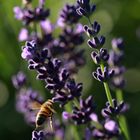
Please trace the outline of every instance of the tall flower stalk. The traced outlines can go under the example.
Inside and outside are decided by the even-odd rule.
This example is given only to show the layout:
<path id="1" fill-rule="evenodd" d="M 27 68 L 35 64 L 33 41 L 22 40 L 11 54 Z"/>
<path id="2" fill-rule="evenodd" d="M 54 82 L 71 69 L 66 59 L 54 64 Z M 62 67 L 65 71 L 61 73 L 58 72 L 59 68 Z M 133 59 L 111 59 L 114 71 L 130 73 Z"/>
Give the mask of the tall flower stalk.
<path id="1" fill-rule="evenodd" d="M 90 5 L 90 0 L 77 0 L 79 7 L 77 10 L 77 13 L 82 16 L 86 17 L 89 22 L 90 26 L 90 27 L 87 25 L 84 26 L 84 29 L 87 34 L 90 38 L 87 43 L 92 48 L 96 50 L 92 52 L 91 56 L 95 64 L 99 65 L 100 67 L 97 68 L 96 72 L 93 72 L 93 75 L 95 79 L 103 83 L 108 101 L 109 105 L 110 103 L 110 108 L 112 108 L 112 110 L 115 106 L 113 103 L 112 96 L 110 90 L 109 85 L 107 81 L 111 80 L 113 76 L 113 80 L 115 81 L 116 79 L 116 83 L 114 81 L 114 86 L 116 84 L 117 88 L 116 91 L 116 97 L 118 102 L 122 101 L 123 99 L 122 91 L 121 89 L 124 84 L 124 80 L 122 77 L 122 73 L 118 74 L 114 73 L 117 72 L 112 68 L 116 67 L 115 63 L 111 63 L 113 64 L 109 67 L 108 65 L 106 66 L 107 63 L 109 59 L 112 61 L 117 59 L 115 58 L 110 57 L 110 56 L 107 50 L 102 48 L 105 42 L 105 37 L 101 36 L 98 36 L 98 34 L 100 30 L 100 24 L 96 21 L 94 21 L 93 25 L 90 19 L 90 14 L 95 11 L 96 6 L 94 5 Z M 124 49 L 122 47 L 122 41 L 121 39 L 115 40 L 115 38 L 112 42 L 114 49 L 114 54 L 117 55 L 112 57 L 117 57 L 118 61 L 121 59 L 122 55 L 123 52 L 120 50 Z M 125 117 L 121 115 L 119 117 L 119 121 L 121 128 L 121 130 L 124 134 L 126 139 L 129 140 L 130 140 L 130 136 L 129 135 Z"/>

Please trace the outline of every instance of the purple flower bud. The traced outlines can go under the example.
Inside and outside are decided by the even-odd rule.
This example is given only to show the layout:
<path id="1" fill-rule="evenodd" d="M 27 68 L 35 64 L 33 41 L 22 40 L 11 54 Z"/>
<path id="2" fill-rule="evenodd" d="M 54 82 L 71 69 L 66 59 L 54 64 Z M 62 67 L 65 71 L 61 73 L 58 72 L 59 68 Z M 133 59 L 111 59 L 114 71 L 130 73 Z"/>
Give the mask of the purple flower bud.
<path id="1" fill-rule="evenodd" d="M 67 112 L 64 111 L 62 114 L 63 119 L 66 120 L 70 119 L 71 117 L 71 115 Z"/>
<path id="2" fill-rule="evenodd" d="M 90 38 L 87 43 L 88 43 L 89 47 L 97 49 L 101 48 L 104 44 L 105 42 L 105 37 L 101 36 L 102 37 L 95 37 L 91 40 Z"/>
<path id="3" fill-rule="evenodd" d="M 24 73 L 20 71 L 20 72 L 17 73 L 17 75 L 13 76 L 12 79 L 13 84 L 16 89 L 18 89 L 22 87 L 26 82 L 26 77 Z"/>
<path id="4" fill-rule="evenodd" d="M 78 3 L 79 8 L 76 10 L 79 15 L 83 15 L 87 17 L 95 11 L 96 6 L 94 5 L 91 6 L 90 4 L 90 0 L 77 0 L 77 5 Z"/>
<path id="5" fill-rule="evenodd" d="M 21 8 L 17 6 L 15 8 L 14 6 L 13 12 L 14 10 L 15 18 L 17 18 L 15 19 L 22 20 L 24 16 L 24 14 Z"/>
<path id="6" fill-rule="evenodd" d="M 80 17 L 76 12 L 77 6 L 73 5 L 70 5 L 66 4 L 64 8 L 62 10 L 60 14 L 61 21 L 66 24 L 73 24 L 77 23 L 80 18 Z"/>
<path id="7" fill-rule="evenodd" d="M 108 120 L 110 121 L 106 121 L 104 125 L 104 128 L 108 131 L 114 133 L 118 133 L 119 132 L 119 128 L 116 122 L 112 120 Z"/>
<path id="8" fill-rule="evenodd" d="M 41 21 L 40 24 L 40 25 L 42 29 L 45 34 L 49 34 L 53 32 L 54 28 L 50 21 L 48 20 L 43 20 L 45 21 Z"/>
<path id="9" fill-rule="evenodd" d="M 26 28 L 22 28 L 19 34 L 18 39 L 20 41 L 27 41 L 29 37 L 28 30 Z"/>
<path id="10" fill-rule="evenodd" d="M 112 47 L 115 51 L 116 49 L 123 50 L 124 48 L 123 39 L 121 38 L 115 38 L 117 39 L 113 39 L 112 42 Z"/>
<path id="11" fill-rule="evenodd" d="M 77 9 L 76 8 L 77 13 L 81 16 L 87 16 L 87 15 L 86 11 L 82 8 L 81 7 Z"/>
<path id="12" fill-rule="evenodd" d="M 104 67 L 104 71 L 103 72 L 99 66 L 95 72 L 93 72 L 93 77 L 97 80 L 101 82 L 104 82 L 110 79 L 110 77 L 111 79 L 114 74 L 114 70 L 108 70 L 108 68 L 106 67 Z"/>
<path id="13" fill-rule="evenodd" d="M 108 118 L 109 117 L 115 117 L 120 114 L 124 112 L 122 111 L 125 105 L 124 102 L 122 102 L 118 103 L 114 98 L 113 100 L 113 107 L 108 103 L 106 104 L 106 108 L 102 109 L 102 114 L 103 116 Z"/>
<path id="14" fill-rule="evenodd" d="M 32 134 L 32 140 L 43 140 L 45 136 L 43 131 L 38 131 L 40 132 L 36 131 L 33 131 Z"/>
<path id="15" fill-rule="evenodd" d="M 72 116 L 71 114 L 72 119 L 75 123 L 76 124 L 84 124 L 90 122 L 93 118 L 93 113 L 95 109 L 95 106 L 93 102 L 93 97 L 91 96 L 89 96 L 86 100 L 80 99 L 80 108 L 74 107 L 73 112 Z"/>

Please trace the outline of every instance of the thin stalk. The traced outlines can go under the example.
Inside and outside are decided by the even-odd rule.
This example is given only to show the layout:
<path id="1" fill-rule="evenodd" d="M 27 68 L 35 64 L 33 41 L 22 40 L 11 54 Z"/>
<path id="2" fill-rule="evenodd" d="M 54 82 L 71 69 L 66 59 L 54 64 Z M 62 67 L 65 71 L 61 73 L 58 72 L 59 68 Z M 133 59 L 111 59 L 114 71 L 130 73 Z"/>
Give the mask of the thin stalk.
<path id="1" fill-rule="evenodd" d="M 80 108 L 80 105 L 77 99 L 75 97 L 73 101 L 73 102 L 76 107 Z"/>
<path id="2" fill-rule="evenodd" d="M 111 93 L 107 82 L 103 82 L 106 94 L 108 101 L 113 108 L 113 105 Z M 104 71 L 104 65 L 102 64 L 100 64 L 101 70 Z"/>
<path id="3" fill-rule="evenodd" d="M 77 128 L 77 126 L 71 125 L 72 130 L 72 134 L 73 134 L 75 140 L 81 140 L 80 136 L 79 138 L 79 133 L 77 132 L 79 132 Z"/>
<path id="4" fill-rule="evenodd" d="M 127 123 L 126 119 L 124 115 L 120 115 L 119 118 L 119 123 L 123 133 L 124 133 L 124 135 L 126 139 L 126 140 L 130 140 L 130 137 Z M 123 94 L 121 89 L 117 89 L 116 91 L 116 95 L 117 101 L 122 101 L 123 99 Z"/>
<path id="5" fill-rule="evenodd" d="M 123 98 L 123 94 L 121 89 L 117 89 L 116 92 L 116 97 L 118 102 L 125 100 Z"/>
<path id="6" fill-rule="evenodd" d="M 91 27 L 92 27 L 92 25 L 91 21 L 89 17 L 87 17 L 88 21 L 89 22 Z"/>
<path id="7" fill-rule="evenodd" d="M 81 140 L 79 132 L 77 128 L 77 126 L 71 125 L 70 124 L 71 131 L 72 129 L 74 139 L 77 140 Z M 69 104 L 65 105 L 65 108 L 67 112 L 71 112 L 72 108 L 72 106 L 69 102 Z M 78 102 L 75 98 L 75 102 L 74 103 L 78 108 L 79 106 L 80 105 L 77 106 L 77 102 Z M 76 105 L 75 103 L 76 101 Z"/>

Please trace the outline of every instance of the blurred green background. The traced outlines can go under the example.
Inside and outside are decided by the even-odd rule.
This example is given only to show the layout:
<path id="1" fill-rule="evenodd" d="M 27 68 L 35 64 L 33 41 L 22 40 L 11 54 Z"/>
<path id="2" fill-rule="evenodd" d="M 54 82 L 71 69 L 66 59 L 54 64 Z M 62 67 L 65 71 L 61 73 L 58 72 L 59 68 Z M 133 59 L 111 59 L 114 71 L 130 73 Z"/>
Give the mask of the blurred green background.
<path id="1" fill-rule="evenodd" d="M 101 23 L 102 27 L 101 33 L 107 37 L 106 47 L 110 48 L 110 42 L 113 37 L 123 37 L 125 42 L 125 61 L 123 62 L 127 69 L 125 76 L 127 80 L 127 84 L 124 91 L 124 96 L 125 100 L 130 104 L 130 111 L 126 114 L 130 130 L 130 133 L 132 140 L 139 140 L 140 134 L 140 108 L 139 110 L 140 102 L 140 0 L 90 0 L 97 4 L 97 9 L 95 14 L 93 14 L 92 19 L 95 19 Z M 16 112 L 15 107 L 15 96 L 16 92 L 12 85 L 11 80 L 11 76 L 21 69 L 25 71 L 28 76 L 29 81 L 33 88 L 43 93 L 45 90 L 40 82 L 35 80 L 35 73 L 31 72 L 27 69 L 27 64 L 22 60 L 20 55 L 21 49 L 22 44 L 18 43 L 18 33 L 22 25 L 21 23 L 14 18 L 13 9 L 14 6 L 21 6 L 21 0 L 0 0 L 0 140 L 7 140 L 11 139 L 18 140 L 27 140 L 31 139 L 31 132 L 33 129 L 26 124 L 22 115 Z M 92 78 L 91 73 L 94 68 L 94 65 L 90 57 L 90 49 L 85 43 L 84 48 L 86 49 L 87 63 L 85 67 L 81 69 L 79 75 L 84 75 L 77 80 L 84 82 L 84 96 L 87 96 L 89 94 L 94 94 L 95 100 L 100 110 L 103 107 L 106 100 L 104 92 L 103 86 Z M 57 17 L 58 17 L 60 9 L 67 3 L 73 3 L 77 0 L 46 0 L 47 2 L 46 6 L 51 9 L 51 14 L 50 19 L 55 23 Z M 83 24 L 88 21 L 82 20 Z"/>

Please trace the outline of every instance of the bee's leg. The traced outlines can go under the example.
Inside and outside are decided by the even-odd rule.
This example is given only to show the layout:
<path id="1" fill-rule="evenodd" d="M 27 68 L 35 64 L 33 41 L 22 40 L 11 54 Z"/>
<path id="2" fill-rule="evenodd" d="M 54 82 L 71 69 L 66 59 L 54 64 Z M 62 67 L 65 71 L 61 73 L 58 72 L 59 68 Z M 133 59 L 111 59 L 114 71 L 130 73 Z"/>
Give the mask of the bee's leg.
<path id="1" fill-rule="evenodd" d="M 36 128 L 33 130 L 37 131 L 41 129 L 41 126 L 37 125 L 36 124 Z"/>
<path id="2" fill-rule="evenodd" d="M 50 117 L 50 123 L 51 131 L 54 132 L 53 127 L 52 121 L 52 117 Z"/>

